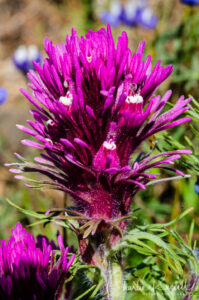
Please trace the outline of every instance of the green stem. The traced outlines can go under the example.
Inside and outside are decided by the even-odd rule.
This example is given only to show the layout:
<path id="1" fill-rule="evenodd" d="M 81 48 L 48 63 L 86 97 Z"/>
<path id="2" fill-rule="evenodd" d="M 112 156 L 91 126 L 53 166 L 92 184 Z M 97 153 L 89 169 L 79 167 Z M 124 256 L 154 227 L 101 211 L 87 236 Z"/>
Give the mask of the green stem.
<path id="1" fill-rule="evenodd" d="M 109 294 L 103 299 L 108 300 L 122 300 L 124 296 L 123 294 L 124 290 L 123 270 L 122 267 L 122 260 L 119 261 L 114 258 L 109 258 L 108 260 L 108 264 L 107 271 L 105 275 L 105 292 L 106 292 Z"/>

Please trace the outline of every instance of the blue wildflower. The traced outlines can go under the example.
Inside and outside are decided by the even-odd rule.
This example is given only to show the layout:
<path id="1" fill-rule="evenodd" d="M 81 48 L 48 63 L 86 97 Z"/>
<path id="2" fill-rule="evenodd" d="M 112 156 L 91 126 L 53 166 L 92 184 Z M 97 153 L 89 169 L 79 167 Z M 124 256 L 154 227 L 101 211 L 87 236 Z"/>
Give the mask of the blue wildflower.
<path id="1" fill-rule="evenodd" d="M 137 4 L 129 1 L 125 4 L 122 14 L 122 20 L 125 24 L 129 26 L 133 26 L 136 25 L 137 21 L 137 13 L 138 9 Z"/>
<path id="2" fill-rule="evenodd" d="M 117 26 L 122 22 L 126 24 L 127 26 L 131 26 L 140 25 L 148 29 L 154 29 L 157 25 L 158 20 L 157 16 L 154 15 L 152 9 L 147 6 L 147 1 L 145 0 L 134 1 L 128 0 L 123 7 L 119 0 L 115 0 L 117 1 L 112 0 L 110 7 L 110 11 L 104 11 L 102 14 L 101 18 L 104 23 L 109 24 L 112 26 Z"/>
<path id="3" fill-rule="evenodd" d="M 2 105 L 6 100 L 8 96 L 8 92 L 5 88 L 1 87 L 0 88 L 0 105 Z"/>
<path id="4" fill-rule="evenodd" d="M 34 69 L 34 67 L 32 61 L 34 61 L 38 63 L 41 63 L 42 58 L 41 54 L 38 49 L 35 45 L 31 45 L 27 47 L 27 46 L 22 45 L 18 47 L 18 49 L 14 52 L 13 59 L 14 63 L 17 68 L 25 74 L 27 74 L 30 69 Z"/>
<path id="5" fill-rule="evenodd" d="M 181 0 L 181 3 L 191 6 L 199 5 L 199 0 Z"/>
<path id="6" fill-rule="evenodd" d="M 158 17 L 155 15 L 153 13 L 152 9 L 148 7 L 144 7 L 146 8 L 140 9 L 137 12 L 137 23 L 142 26 L 148 29 L 154 29 L 157 25 L 158 21 Z"/>
<path id="7" fill-rule="evenodd" d="M 194 253 L 198 260 L 199 260 L 199 248 L 195 248 Z"/>
<path id="8" fill-rule="evenodd" d="M 199 181 L 196 181 L 195 185 L 194 186 L 194 192 L 199 195 Z"/>
<path id="9" fill-rule="evenodd" d="M 110 5 L 110 10 L 108 11 L 104 11 L 101 16 L 101 20 L 106 24 L 109 24 L 114 27 L 118 26 L 120 24 L 122 20 L 121 15 L 122 17 L 122 6 L 120 2 L 121 1 L 112 1 Z"/>

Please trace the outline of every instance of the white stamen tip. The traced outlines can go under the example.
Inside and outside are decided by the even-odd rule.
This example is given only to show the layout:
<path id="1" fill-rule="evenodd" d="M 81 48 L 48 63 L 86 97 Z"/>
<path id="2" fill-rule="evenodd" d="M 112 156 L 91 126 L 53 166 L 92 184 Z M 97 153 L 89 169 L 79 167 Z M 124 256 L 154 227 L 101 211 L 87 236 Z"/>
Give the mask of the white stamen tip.
<path id="1" fill-rule="evenodd" d="M 63 84 L 65 88 L 68 88 L 69 85 L 67 81 L 66 82 L 65 80 Z"/>
<path id="2" fill-rule="evenodd" d="M 143 103 L 143 97 L 141 95 L 137 94 L 133 96 L 129 96 L 126 98 L 126 102 L 129 103 L 137 103 L 135 104 L 139 103 Z"/>
<path id="3" fill-rule="evenodd" d="M 59 99 L 59 102 L 66 106 L 70 106 L 72 103 L 73 98 L 72 94 L 68 91 L 65 97 L 61 96 Z"/>
<path id="4" fill-rule="evenodd" d="M 88 56 L 87 59 L 88 62 L 90 63 L 92 60 L 92 56 Z"/>
<path id="5" fill-rule="evenodd" d="M 47 142 L 51 144 L 53 144 L 52 140 L 47 138 L 45 139 L 46 141 Z"/>
<path id="6" fill-rule="evenodd" d="M 50 126 L 54 126 L 55 124 L 56 123 L 52 120 L 50 119 L 45 123 Z"/>
<path id="7" fill-rule="evenodd" d="M 106 149 L 111 150 L 115 150 L 116 148 L 116 143 L 115 145 L 114 141 L 111 140 L 107 142 L 106 140 L 103 144 L 103 145 Z"/>

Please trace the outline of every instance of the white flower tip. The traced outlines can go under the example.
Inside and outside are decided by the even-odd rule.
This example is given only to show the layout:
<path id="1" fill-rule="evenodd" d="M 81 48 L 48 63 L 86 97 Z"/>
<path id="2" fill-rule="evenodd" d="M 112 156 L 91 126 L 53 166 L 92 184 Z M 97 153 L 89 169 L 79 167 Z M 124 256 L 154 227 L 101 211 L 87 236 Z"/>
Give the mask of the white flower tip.
<path id="1" fill-rule="evenodd" d="M 134 103 L 138 104 L 139 103 L 143 103 L 143 97 L 141 95 L 137 94 L 133 96 L 127 96 L 126 101 L 128 103 Z"/>
<path id="2" fill-rule="evenodd" d="M 44 139 L 47 140 L 45 141 L 51 144 L 53 144 L 52 140 L 48 138 Z"/>
<path id="3" fill-rule="evenodd" d="M 114 141 L 111 140 L 107 142 L 106 140 L 103 144 L 104 148 L 108 149 L 109 150 L 115 150 L 116 149 L 116 145 Z"/>
<path id="4" fill-rule="evenodd" d="M 20 131 L 23 127 L 23 126 L 19 124 L 16 124 L 16 126 Z"/>
<path id="5" fill-rule="evenodd" d="M 92 60 L 92 56 L 88 56 L 87 59 L 88 62 L 90 63 Z"/>
<path id="6" fill-rule="evenodd" d="M 65 88 L 68 88 L 69 85 L 67 81 L 65 80 L 63 84 Z"/>
<path id="7" fill-rule="evenodd" d="M 53 120 L 50 119 L 45 123 L 49 126 L 54 126 L 55 124 Z"/>
<path id="8" fill-rule="evenodd" d="M 63 96 L 62 96 L 59 98 L 59 102 L 66 106 L 70 106 L 72 103 L 73 97 L 71 93 L 71 92 L 68 91 L 65 97 Z"/>

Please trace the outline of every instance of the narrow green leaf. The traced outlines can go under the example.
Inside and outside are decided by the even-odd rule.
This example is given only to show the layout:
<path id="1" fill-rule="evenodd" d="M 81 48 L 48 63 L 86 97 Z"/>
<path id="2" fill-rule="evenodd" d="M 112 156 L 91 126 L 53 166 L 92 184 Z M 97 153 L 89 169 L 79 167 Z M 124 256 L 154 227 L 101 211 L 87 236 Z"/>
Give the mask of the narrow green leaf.
<path id="1" fill-rule="evenodd" d="M 43 219 L 48 219 L 46 215 L 44 214 L 37 213 L 35 212 L 30 210 L 24 209 L 20 207 L 16 204 L 11 201 L 7 198 L 6 197 L 6 201 L 12 206 L 19 210 L 25 214 L 29 215 L 36 218 Z"/>
<path id="2" fill-rule="evenodd" d="M 101 287 L 103 283 L 103 280 L 100 280 L 98 284 L 93 292 L 90 296 L 88 300 L 89 300 L 93 299 Z"/>
<path id="3" fill-rule="evenodd" d="M 93 290 L 95 289 L 96 285 L 93 285 L 92 287 L 79 296 L 74 299 L 75 300 L 80 300 L 81 299 Z"/>

